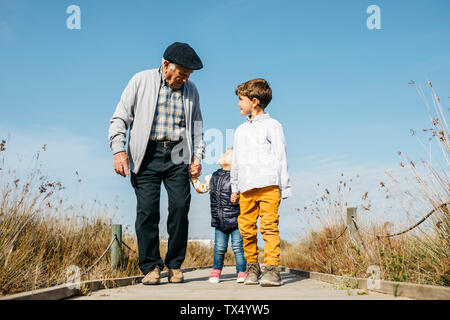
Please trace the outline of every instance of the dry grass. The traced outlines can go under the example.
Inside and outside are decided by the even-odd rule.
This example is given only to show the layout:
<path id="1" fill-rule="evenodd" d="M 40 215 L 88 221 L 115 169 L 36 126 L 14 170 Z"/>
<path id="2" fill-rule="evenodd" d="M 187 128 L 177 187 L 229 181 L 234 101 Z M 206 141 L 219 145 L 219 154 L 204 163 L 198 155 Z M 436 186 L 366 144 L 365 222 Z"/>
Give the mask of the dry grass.
<path id="1" fill-rule="evenodd" d="M 448 172 L 449 166 L 448 157 L 450 149 L 446 119 L 439 99 L 429 82 L 434 108 L 429 106 L 421 89 L 417 88 L 419 93 L 423 97 L 430 115 L 432 129 L 423 130 L 430 132 L 429 143 L 435 142 L 438 146 L 438 155 L 443 156 L 439 159 L 433 156 L 433 161 L 421 160 L 420 165 L 398 153 L 402 158 L 401 167 L 408 171 L 412 181 L 407 182 L 410 190 L 395 199 L 400 202 L 404 213 L 412 225 L 434 209 L 434 213 L 426 221 L 407 233 L 394 237 L 382 237 L 405 229 L 410 226 L 394 225 L 381 219 L 376 220 L 364 218 L 373 215 L 366 193 L 362 196 L 358 209 L 358 222 L 359 232 L 363 246 L 353 242 L 348 231 L 340 238 L 334 241 L 327 240 L 340 234 L 344 230 L 346 217 L 346 195 L 351 194 L 351 182 L 340 180 L 335 195 L 325 189 L 325 194 L 304 210 L 307 215 L 316 218 L 320 227 L 311 228 L 310 233 L 293 244 L 285 244 L 282 253 L 282 263 L 289 267 L 334 274 L 361 277 L 367 277 L 366 271 L 371 264 L 381 268 L 381 278 L 387 280 L 450 286 L 450 216 L 449 212 L 450 190 Z M 393 188 L 402 184 L 387 172 L 387 181 L 379 183 L 389 197 Z"/>
<path id="2" fill-rule="evenodd" d="M 282 264 L 290 267 L 341 275 L 367 277 L 366 270 L 371 265 L 381 266 L 381 279 L 450 286 L 450 218 L 448 207 L 440 205 L 449 202 L 450 198 L 448 170 L 449 166 L 448 157 L 450 148 L 446 120 L 438 97 L 433 93 L 434 113 L 427 103 L 432 122 L 431 137 L 438 142 L 444 163 L 443 168 L 424 160 L 422 161 L 423 169 L 419 170 L 413 161 L 404 158 L 400 165 L 409 170 L 417 186 L 416 192 L 407 194 L 414 208 L 422 208 L 422 216 L 432 209 L 437 210 L 427 221 L 414 230 L 397 237 L 379 238 L 373 235 L 385 235 L 394 231 L 388 223 L 380 222 L 359 223 L 361 239 L 365 246 L 360 248 L 351 241 L 348 232 L 335 241 L 326 240 L 341 233 L 345 225 L 346 194 L 351 192 L 351 182 L 340 181 L 335 196 L 329 190 L 308 209 L 320 223 L 319 228 L 293 244 L 282 241 Z M 25 178 L 15 176 L 15 172 L 5 168 L 5 155 L 8 141 L 2 140 L 0 144 L 0 296 L 65 283 L 67 277 L 66 272 L 70 266 L 75 265 L 83 272 L 92 265 L 103 252 L 111 240 L 111 212 L 107 207 L 101 208 L 87 218 L 85 208 L 66 207 L 57 192 L 63 188 L 59 182 L 51 182 L 36 168 Z M 109 254 L 89 272 L 90 279 L 137 275 L 141 274 L 138 265 L 138 258 L 135 252 L 125 249 L 119 270 L 110 270 Z M 183 267 L 213 265 L 213 248 L 196 243 L 189 243 Z M 137 247 L 135 235 L 125 232 L 122 239 L 137 252 Z M 370 213 L 370 203 L 364 193 L 358 212 Z M 380 182 L 389 194 L 389 185 L 399 183 L 388 174 L 388 182 Z M 234 255 L 229 251 L 225 258 L 225 264 L 234 264 Z M 165 256 L 166 244 L 161 242 L 161 255 Z M 410 215 L 409 209 L 405 207 L 405 214 Z M 85 274 L 81 280 L 89 279 Z M 259 260 L 263 261 L 262 251 Z"/>
<path id="3" fill-rule="evenodd" d="M 83 206 L 76 208 L 72 206 L 67 207 L 57 195 L 63 188 L 59 182 L 51 182 L 45 177 L 40 175 L 40 170 L 35 166 L 26 178 L 17 177 L 15 172 L 5 167 L 5 155 L 8 141 L 2 140 L 0 146 L 0 295 L 12 294 L 65 283 L 70 275 L 66 273 L 70 266 L 77 266 L 83 274 L 100 257 L 111 241 L 111 226 L 113 215 L 108 207 L 98 208 L 88 219 L 86 215 L 87 209 Z M 111 270 L 109 253 L 86 275 L 82 275 L 82 280 L 139 275 L 136 237 L 125 230 L 122 240 L 136 252 L 123 248 L 123 257 L 119 270 Z M 213 248 L 196 243 L 189 243 L 183 267 L 213 265 Z M 225 258 L 225 264 L 234 264 L 234 255 L 228 251 Z M 167 244 L 161 240 L 161 253 L 164 258 L 167 249 Z"/>

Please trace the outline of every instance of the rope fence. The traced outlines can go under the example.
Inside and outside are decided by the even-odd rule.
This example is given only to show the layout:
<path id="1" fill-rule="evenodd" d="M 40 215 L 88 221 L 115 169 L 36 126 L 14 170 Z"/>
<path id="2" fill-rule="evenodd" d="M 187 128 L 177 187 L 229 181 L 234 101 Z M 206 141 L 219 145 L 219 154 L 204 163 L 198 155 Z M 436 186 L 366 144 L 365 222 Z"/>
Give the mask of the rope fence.
<path id="1" fill-rule="evenodd" d="M 117 235 L 114 235 L 114 237 L 111 241 L 108 246 L 102 254 L 94 263 L 94 264 L 89 267 L 83 274 L 84 275 L 89 274 L 90 270 L 97 265 L 106 254 L 109 250 L 114 242 L 118 240 L 117 237 Z"/>
<path id="2" fill-rule="evenodd" d="M 343 230 L 337 237 L 331 238 L 327 238 L 328 241 L 334 241 L 338 239 L 347 231 L 348 227 L 346 226 Z"/>
<path id="3" fill-rule="evenodd" d="M 118 238 L 118 236 L 113 227 L 113 236 L 111 241 L 108 245 L 107 247 L 98 259 L 88 268 L 87 268 L 85 272 L 83 272 L 81 276 L 88 275 L 89 273 L 102 259 L 111 248 L 116 241 L 120 250 L 120 245 L 135 253 L 138 253 L 133 249 L 121 239 L 121 233 Z M 120 254 L 116 255 L 112 254 L 111 264 L 112 268 L 116 268 L 116 266 L 118 266 L 121 256 Z M 118 225 L 113 225 L 116 226 L 120 226 Z M 121 231 L 121 228 L 118 229 Z M 120 241 L 119 239 L 120 236 Z"/>
<path id="4" fill-rule="evenodd" d="M 446 202 L 433 209 L 428 213 L 420 220 L 416 223 L 408 228 L 400 232 L 397 232 L 392 234 L 378 235 L 363 229 L 358 226 L 356 218 L 356 208 L 347 208 L 347 224 L 337 237 L 327 238 L 326 239 L 331 242 L 340 239 L 348 230 L 351 234 L 351 238 L 360 244 L 364 245 L 361 240 L 359 235 L 359 231 L 365 233 L 378 239 L 383 238 L 388 238 L 398 236 L 406 233 L 414 229 L 420 225 L 435 213 L 439 210 L 446 210 L 448 213 L 448 209 L 447 207 L 450 203 L 450 202 Z M 299 209 L 296 210 L 299 211 Z"/>
<path id="5" fill-rule="evenodd" d="M 430 217 L 437 211 L 434 207 L 430 212 L 414 225 L 400 232 L 394 233 L 395 234 L 381 235 L 377 235 L 367 231 L 363 230 L 362 231 L 368 234 L 378 238 L 387 238 L 394 237 L 400 235 L 401 235 L 410 231 L 417 227 L 425 221 Z M 445 207 L 450 203 L 445 203 L 440 205 L 437 209 L 447 208 Z"/>
<path id="6" fill-rule="evenodd" d="M 138 253 L 128 245 L 122 240 L 122 245 L 131 251 L 135 253 Z"/>
<path id="7" fill-rule="evenodd" d="M 359 235 L 359 230 L 378 239 L 383 238 L 388 238 L 398 236 L 406 233 L 414 229 L 420 225 L 440 209 L 449 211 L 447 207 L 450 203 L 446 202 L 437 207 L 432 209 L 431 211 L 415 224 L 404 230 L 396 233 L 383 235 L 379 235 L 360 228 L 358 226 L 356 218 L 356 208 L 347 208 L 347 224 L 338 236 L 330 238 L 325 238 L 330 242 L 338 240 L 340 238 L 348 231 L 350 232 L 351 239 L 361 245 L 364 246 Z M 112 232 L 113 236 L 111 241 L 98 259 L 88 268 L 82 274 L 82 276 L 87 275 L 104 257 L 113 246 L 116 241 L 117 243 L 111 253 L 111 265 L 113 269 L 118 267 L 121 258 L 120 247 L 123 246 L 134 253 L 138 253 L 122 240 L 121 225 L 113 225 Z"/>

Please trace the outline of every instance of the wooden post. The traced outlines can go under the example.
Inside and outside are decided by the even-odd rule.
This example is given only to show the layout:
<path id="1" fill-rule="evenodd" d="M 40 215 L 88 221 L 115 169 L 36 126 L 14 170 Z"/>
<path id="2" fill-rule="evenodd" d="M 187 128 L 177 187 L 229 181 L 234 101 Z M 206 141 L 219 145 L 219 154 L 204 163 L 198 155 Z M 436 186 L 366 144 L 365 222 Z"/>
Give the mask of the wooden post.
<path id="1" fill-rule="evenodd" d="M 356 244 L 359 248 L 364 245 L 361 240 L 357 227 L 356 223 L 353 221 L 357 221 L 357 217 L 356 210 L 357 208 L 353 207 L 351 208 L 347 208 L 347 224 L 350 234 L 350 236 L 354 244 Z"/>
<path id="2" fill-rule="evenodd" d="M 111 241 L 116 235 L 117 237 L 117 241 L 114 241 L 111 247 L 110 251 L 111 263 L 111 267 L 112 269 L 116 269 L 119 267 L 121 258 L 122 233 L 122 225 L 120 224 L 113 224 L 112 227 L 112 234 Z"/>

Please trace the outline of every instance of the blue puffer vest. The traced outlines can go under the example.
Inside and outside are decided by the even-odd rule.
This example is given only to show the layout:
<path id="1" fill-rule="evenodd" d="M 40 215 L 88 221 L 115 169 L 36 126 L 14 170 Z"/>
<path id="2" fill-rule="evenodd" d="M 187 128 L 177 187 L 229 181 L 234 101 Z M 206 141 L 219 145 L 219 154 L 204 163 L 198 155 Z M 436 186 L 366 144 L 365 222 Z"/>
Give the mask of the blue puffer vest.
<path id="1" fill-rule="evenodd" d="M 210 193 L 211 215 L 211 226 L 217 228 L 225 232 L 238 227 L 238 221 L 237 221 L 240 211 L 239 203 L 233 204 L 230 200 L 231 194 L 230 171 L 219 169 L 212 174 L 210 185 L 211 186 Z"/>

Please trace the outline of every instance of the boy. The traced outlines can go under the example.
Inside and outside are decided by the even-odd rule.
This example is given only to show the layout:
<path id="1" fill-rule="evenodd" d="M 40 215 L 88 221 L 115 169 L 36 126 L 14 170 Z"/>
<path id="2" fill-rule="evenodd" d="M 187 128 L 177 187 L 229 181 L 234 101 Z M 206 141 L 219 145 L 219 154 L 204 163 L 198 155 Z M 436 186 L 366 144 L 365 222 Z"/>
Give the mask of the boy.
<path id="1" fill-rule="evenodd" d="M 211 175 L 205 176 L 205 182 L 201 183 L 198 179 L 193 179 L 192 182 L 194 187 L 198 193 L 203 193 L 210 192 L 211 220 L 211 226 L 215 228 L 213 267 L 210 273 L 209 282 L 214 283 L 219 283 L 224 263 L 224 259 L 227 249 L 229 240 L 231 237 L 231 246 L 235 256 L 236 266 L 237 282 L 241 283 L 245 281 L 246 262 L 243 250 L 243 241 L 238 228 L 238 217 L 240 213 L 239 205 L 230 202 L 231 193 L 230 178 L 230 172 L 232 165 L 232 160 L 233 148 L 231 147 L 219 158 L 218 163 L 221 167 Z"/>
<path id="2" fill-rule="evenodd" d="M 280 260 L 280 240 L 278 226 L 279 219 L 278 210 L 281 199 L 287 199 L 291 194 L 291 187 L 288 172 L 285 142 L 282 125 L 277 121 L 264 112 L 272 97 L 272 90 L 265 79 L 253 79 L 238 86 L 235 93 L 239 98 L 239 107 L 242 116 L 248 115 L 245 123 L 241 124 L 235 132 L 233 157 L 231 173 L 231 186 L 232 190 L 231 201 L 236 204 L 239 198 L 241 212 L 238 219 L 239 229 L 243 239 L 244 254 L 247 261 L 246 278 L 244 284 L 259 284 L 263 286 L 281 286 L 281 279 L 278 267 Z M 258 282 L 261 272 L 258 261 L 257 232 L 256 222 L 260 216 L 260 231 L 265 242 L 264 251 L 264 260 L 265 268 L 263 278 Z"/>

